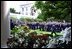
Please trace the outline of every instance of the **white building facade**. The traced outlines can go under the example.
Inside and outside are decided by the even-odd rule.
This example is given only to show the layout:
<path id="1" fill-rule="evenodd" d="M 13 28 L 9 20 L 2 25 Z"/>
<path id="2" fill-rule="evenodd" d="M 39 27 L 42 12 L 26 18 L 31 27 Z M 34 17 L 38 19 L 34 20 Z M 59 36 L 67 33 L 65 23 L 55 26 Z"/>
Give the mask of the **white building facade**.
<path id="1" fill-rule="evenodd" d="M 24 18 L 33 18 L 33 19 L 37 18 L 37 17 L 40 12 L 40 10 L 36 10 L 36 8 L 32 6 L 36 3 L 32 1 L 32 2 L 25 1 L 27 2 L 23 1 L 23 2 L 15 7 L 13 8 L 18 12 L 20 12 L 20 14 L 10 13 L 11 18 L 12 17 L 16 17 L 17 19 Z"/>
<path id="2" fill-rule="evenodd" d="M 36 18 L 38 14 L 37 13 L 35 9 L 34 7 L 33 9 L 33 3 L 27 3 L 29 4 L 20 5 L 21 10 L 20 8 L 21 11 L 20 12 L 23 16 L 24 17 Z"/>

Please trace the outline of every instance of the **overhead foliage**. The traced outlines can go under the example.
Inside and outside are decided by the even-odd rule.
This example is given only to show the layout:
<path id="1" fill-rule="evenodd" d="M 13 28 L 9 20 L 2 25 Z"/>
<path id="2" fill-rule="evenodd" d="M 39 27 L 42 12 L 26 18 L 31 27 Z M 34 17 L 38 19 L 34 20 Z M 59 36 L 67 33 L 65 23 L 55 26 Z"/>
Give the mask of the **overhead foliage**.
<path id="1" fill-rule="evenodd" d="M 45 22 L 48 18 L 53 17 L 55 17 L 53 18 L 62 20 L 71 21 L 71 1 L 45 1 L 45 3 L 42 1 L 36 1 L 34 7 L 35 5 L 36 9 L 40 9 L 41 11 L 41 12 L 38 16 L 38 18 L 43 19 Z M 68 18 L 68 19 L 67 20 L 67 18 Z"/>

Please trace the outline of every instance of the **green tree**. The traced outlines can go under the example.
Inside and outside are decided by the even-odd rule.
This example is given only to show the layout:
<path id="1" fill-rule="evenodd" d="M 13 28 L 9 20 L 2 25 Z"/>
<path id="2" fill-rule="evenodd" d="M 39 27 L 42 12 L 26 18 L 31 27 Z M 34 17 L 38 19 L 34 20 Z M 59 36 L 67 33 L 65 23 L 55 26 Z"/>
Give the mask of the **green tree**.
<path id="1" fill-rule="evenodd" d="M 10 12 L 13 13 L 15 13 L 16 12 L 14 8 L 10 8 Z"/>
<path id="2" fill-rule="evenodd" d="M 40 1 L 36 1 L 34 7 L 35 5 L 36 9 L 40 9 L 41 11 L 41 12 L 38 16 L 38 18 L 43 19 L 45 22 L 48 18 L 53 17 L 55 17 L 53 18 L 61 20 L 71 21 L 71 1 L 44 1 L 46 2 Z M 67 18 L 68 18 L 68 19 L 67 20 Z"/>

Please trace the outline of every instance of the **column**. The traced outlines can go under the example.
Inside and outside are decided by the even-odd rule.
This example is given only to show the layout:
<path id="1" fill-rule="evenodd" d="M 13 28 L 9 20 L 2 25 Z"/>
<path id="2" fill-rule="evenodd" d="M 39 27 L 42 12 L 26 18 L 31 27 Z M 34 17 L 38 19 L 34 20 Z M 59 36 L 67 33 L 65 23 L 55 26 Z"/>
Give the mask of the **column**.
<path id="1" fill-rule="evenodd" d="M 1 48 L 7 48 L 7 44 L 6 43 L 8 38 L 10 34 L 10 20 L 9 15 L 9 11 L 7 3 L 7 1 L 1 1 Z"/>

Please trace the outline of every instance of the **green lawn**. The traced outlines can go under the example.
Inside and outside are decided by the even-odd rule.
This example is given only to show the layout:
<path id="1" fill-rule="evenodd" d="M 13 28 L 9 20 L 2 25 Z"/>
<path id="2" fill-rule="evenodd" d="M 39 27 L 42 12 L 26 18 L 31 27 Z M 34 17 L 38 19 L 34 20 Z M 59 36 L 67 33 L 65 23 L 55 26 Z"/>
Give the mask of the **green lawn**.
<path id="1" fill-rule="evenodd" d="M 36 31 L 37 33 L 37 35 L 44 34 L 51 34 L 51 32 L 44 31 L 40 31 L 39 29 L 35 30 L 31 30 L 31 32 Z M 62 35 L 64 34 L 60 33 L 56 32 L 57 35 Z M 54 37 L 54 34 L 53 35 Z"/>

